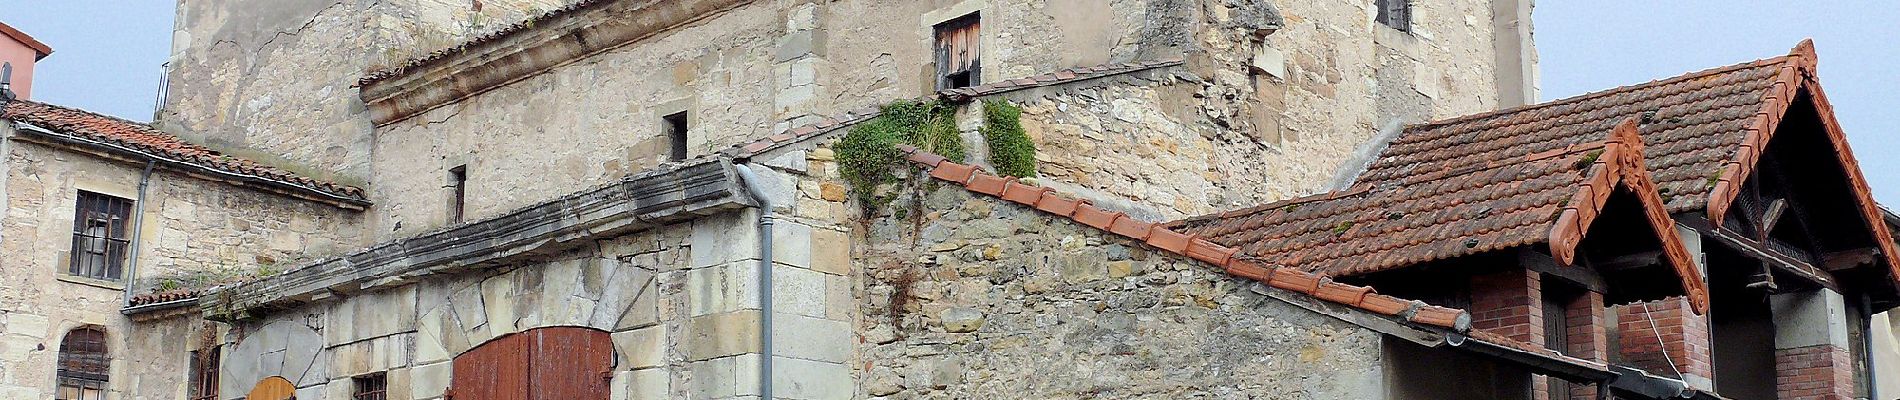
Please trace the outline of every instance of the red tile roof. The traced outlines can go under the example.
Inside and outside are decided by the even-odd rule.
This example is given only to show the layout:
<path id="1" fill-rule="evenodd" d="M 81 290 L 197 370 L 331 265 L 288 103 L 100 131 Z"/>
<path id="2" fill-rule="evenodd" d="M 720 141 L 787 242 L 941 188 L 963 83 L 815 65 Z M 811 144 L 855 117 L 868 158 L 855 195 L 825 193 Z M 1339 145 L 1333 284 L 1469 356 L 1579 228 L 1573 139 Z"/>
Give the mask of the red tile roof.
<path id="1" fill-rule="evenodd" d="M 3 22 L 0 22 L 0 33 L 32 49 L 36 52 L 35 60 L 42 59 L 53 52 L 52 48 L 29 35 Z"/>
<path id="2" fill-rule="evenodd" d="M 1289 267 L 1326 276 L 1359 275 L 1522 246 L 1547 245 L 1552 256 L 1567 264 L 1573 262 L 1577 247 L 1615 189 L 1623 188 L 1637 194 L 1652 228 L 1694 305 L 1706 306 L 1706 292 L 1686 248 L 1674 233 L 1674 225 L 1644 168 L 1644 150 L 1633 119 L 1616 126 L 1607 141 L 1575 144 L 1560 148 L 1410 176 L 1402 180 L 1360 184 L 1352 189 L 1178 221 L 1165 226 L 1220 244 L 1237 248 L 1243 256 L 1269 264 Z"/>
<path id="3" fill-rule="evenodd" d="M 1279 268 L 1234 255 L 1238 250 L 1151 223 L 1140 221 L 1121 213 L 1098 208 L 1086 201 L 1059 194 L 1050 189 L 987 173 L 973 166 L 947 161 L 944 157 L 919 150 L 910 146 L 900 146 L 909 161 L 928 169 L 931 177 L 960 185 L 965 189 L 1029 207 L 1134 240 L 1173 254 L 1187 257 L 1220 267 L 1230 274 L 1264 283 L 1268 285 L 1410 323 L 1467 332 L 1470 326 L 1470 315 L 1466 311 L 1378 294 L 1371 288 L 1340 283 L 1316 274 L 1292 268 Z"/>
<path id="4" fill-rule="evenodd" d="M 230 179 L 256 182 L 302 195 L 358 208 L 369 204 L 361 189 L 307 177 L 252 161 L 228 156 L 203 146 L 187 142 L 178 137 L 144 124 L 82 110 L 24 100 L 13 100 L 0 107 L 0 118 L 43 128 L 58 139 L 79 144 L 97 146 L 153 158 L 160 162 L 170 162 L 186 168 L 202 169 Z"/>
<path id="5" fill-rule="evenodd" d="M 1722 221 L 1732 201 L 1799 91 L 1810 92 L 1825 123 L 1828 140 L 1833 144 L 1868 221 L 1896 278 L 1900 278 L 1900 262 L 1890 234 L 1878 226 L 1881 215 L 1816 78 L 1816 55 L 1811 41 L 1803 41 L 1787 55 L 1692 73 L 1686 75 L 1544 103 L 1408 127 L 1358 179 L 1360 183 L 1375 184 L 1405 181 L 1442 171 L 1512 159 L 1603 140 L 1619 120 L 1639 115 L 1645 120 L 1639 131 L 1647 146 L 1647 165 L 1671 213 L 1705 211 L 1711 221 Z"/>

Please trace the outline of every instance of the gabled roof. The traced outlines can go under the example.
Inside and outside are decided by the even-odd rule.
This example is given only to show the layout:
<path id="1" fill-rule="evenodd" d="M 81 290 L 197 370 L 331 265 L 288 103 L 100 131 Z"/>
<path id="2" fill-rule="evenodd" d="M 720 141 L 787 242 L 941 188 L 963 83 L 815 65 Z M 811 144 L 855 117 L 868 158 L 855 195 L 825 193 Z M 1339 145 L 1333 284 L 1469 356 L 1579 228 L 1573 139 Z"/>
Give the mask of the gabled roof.
<path id="1" fill-rule="evenodd" d="M 1816 78 L 1816 55 L 1811 41 L 1803 41 L 1787 55 L 1724 67 L 1554 101 L 1407 127 L 1357 179 L 1363 184 L 1402 182 L 1444 171 L 1512 159 L 1603 140 L 1617 122 L 1637 115 L 1644 120 L 1639 130 L 1648 150 L 1645 156 L 1658 193 L 1664 198 L 1671 213 L 1704 212 L 1718 225 L 1798 93 L 1809 92 L 1826 126 L 1825 133 L 1846 173 L 1865 220 L 1869 222 L 1886 261 L 1900 279 L 1900 266 L 1890 233 L 1878 226 L 1881 215 Z"/>
<path id="2" fill-rule="evenodd" d="M 3 22 L 0 22 L 0 33 L 25 46 L 32 49 L 36 52 L 36 61 L 49 55 L 54 51 L 51 47 L 41 42 L 29 35 Z"/>
<path id="3" fill-rule="evenodd" d="M 290 194 L 359 209 L 369 204 L 361 189 L 300 175 L 253 161 L 229 156 L 203 146 L 191 143 L 145 124 L 77 109 L 24 100 L 14 100 L 0 105 L 0 118 L 33 126 L 41 129 L 20 129 L 22 133 L 44 135 L 59 143 L 150 159 L 156 162 L 233 181 L 254 183 Z"/>
<path id="4" fill-rule="evenodd" d="M 1632 118 L 1616 126 L 1606 141 L 1579 143 L 1547 151 L 1414 175 L 1401 180 L 1359 184 L 1352 189 L 1173 222 L 1166 226 L 1210 241 L 1239 249 L 1242 255 L 1262 262 L 1330 276 L 1359 275 L 1522 246 L 1547 245 L 1551 254 L 1565 264 L 1573 263 L 1580 243 L 1614 191 L 1624 189 L 1635 194 L 1658 242 L 1699 312 L 1706 305 L 1707 293 L 1686 248 L 1674 233 L 1674 226 L 1644 167 L 1644 146 L 1636 134 L 1639 125 Z"/>
<path id="5" fill-rule="evenodd" d="M 1223 269 L 1226 273 L 1324 302 L 1342 305 L 1412 327 L 1463 335 L 1472 341 L 1516 353 L 1501 358 L 1529 358 L 1530 364 L 1556 371 L 1566 370 L 1607 372 L 1608 366 L 1598 362 L 1571 357 L 1550 349 L 1471 328 L 1469 311 L 1379 294 L 1373 288 L 1340 283 L 1321 275 L 1259 262 L 1237 255 L 1239 249 L 1231 248 L 1156 224 L 1137 220 L 1122 213 L 1099 208 L 1087 201 L 1057 193 L 1052 189 L 1010 178 L 990 174 L 974 166 L 948 161 L 945 157 L 920 150 L 912 146 L 899 145 L 908 161 L 927 170 L 931 178 L 948 182 L 970 191 L 1038 210 L 1043 213 L 1127 238 L 1172 255 L 1194 259 Z M 1471 351 L 1496 355 L 1492 349 L 1473 347 Z"/>

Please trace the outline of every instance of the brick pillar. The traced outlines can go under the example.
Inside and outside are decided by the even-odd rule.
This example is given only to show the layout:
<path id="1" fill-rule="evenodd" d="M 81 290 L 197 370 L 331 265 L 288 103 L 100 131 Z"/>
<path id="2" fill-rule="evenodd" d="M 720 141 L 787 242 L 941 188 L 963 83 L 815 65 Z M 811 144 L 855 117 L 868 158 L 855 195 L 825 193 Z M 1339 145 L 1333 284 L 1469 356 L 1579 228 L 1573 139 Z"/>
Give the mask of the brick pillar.
<path id="1" fill-rule="evenodd" d="M 1684 297 L 1673 297 L 1662 300 L 1616 306 L 1612 309 L 1616 319 L 1618 354 L 1623 362 L 1661 376 L 1678 377 L 1693 387 L 1700 389 L 1712 389 L 1712 375 L 1709 328 L 1706 318 L 1694 314 Z"/>
<path id="2" fill-rule="evenodd" d="M 1770 295 L 1770 303 L 1776 328 L 1776 348 L 1777 396 L 1781 399 L 1850 399 L 1855 391 L 1854 365 L 1849 355 L 1846 309 L 1842 296 L 1825 288 L 1805 292 Z"/>
<path id="3" fill-rule="evenodd" d="M 1542 301 L 1541 277 L 1538 273 L 1526 270 L 1512 270 L 1490 274 L 1473 276 L 1471 282 L 1471 304 L 1472 328 L 1498 334 L 1515 340 L 1540 346 L 1546 345 Z M 1531 384 L 1533 400 L 1550 400 L 1548 376 L 1532 376 Z"/>
<path id="4" fill-rule="evenodd" d="M 1565 306 L 1567 355 L 1588 360 L 1607 363 L 1607 329 L 1603 296 L 1599 293 L 1586 291 L 1568 302 Z M 1597 396 L 1597 387 L 1593 385 L 1571 385 L 1569 396 L 1572 400 L 1595 400 Z"/>
<path id="5" fill-rule="evenodd" d="M 1472 277 L 1472 304 L 1470 310 L 1472 317 L 1472 328 L 1484 330 L 1516 340 L 1539 345 L 1545 345 L 1543 318 L 1541 281 L 1539 274 L 1524 269 Z"/>

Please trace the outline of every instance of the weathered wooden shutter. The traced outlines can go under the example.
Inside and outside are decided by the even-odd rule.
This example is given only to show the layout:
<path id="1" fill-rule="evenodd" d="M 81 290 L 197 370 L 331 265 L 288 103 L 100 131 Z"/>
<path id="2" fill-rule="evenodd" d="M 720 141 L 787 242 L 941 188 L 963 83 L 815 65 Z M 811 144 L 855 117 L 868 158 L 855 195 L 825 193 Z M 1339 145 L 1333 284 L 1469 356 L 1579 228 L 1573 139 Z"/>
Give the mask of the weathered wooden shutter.
<path id="1" fill-rule="evenodd" d="M 1377 0 L 1377 22 L 1402 31 L 1410 31 L 1410 0 Z"/>
<path id="2" fill-rule="evenodd" d="M 939 90 L 980 84 L 980 70 L 981 66 L 980 53 L 981 23 L 978 15 L 974 14 L 938 24 L 935 28 L 935 49 Z"/>
<path id="3" fill-rule="evenodd" d="M 529 376 L 527 372 L 529 359 L 528 336 L 519 334 L 513 334 L 493 340 L 454 358 L 452 366 L 451 387 L 455 398 L 459 400 L 529 400 Z"/>

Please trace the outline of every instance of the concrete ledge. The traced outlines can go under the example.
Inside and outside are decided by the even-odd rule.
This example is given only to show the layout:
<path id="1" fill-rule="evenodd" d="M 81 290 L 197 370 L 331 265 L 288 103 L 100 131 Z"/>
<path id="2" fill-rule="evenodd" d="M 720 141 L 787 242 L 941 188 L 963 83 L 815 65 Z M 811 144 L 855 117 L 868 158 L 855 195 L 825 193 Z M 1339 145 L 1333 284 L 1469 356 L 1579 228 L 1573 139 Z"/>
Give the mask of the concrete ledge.
<path id="1" fill-rule="evenodd" d="M 612 184 L 558 198 L 493 218 L 454 226 L 412 238 L 383 243 L 355 253 L 323 260 L 279 275 L 211 291 L 199 303 L 207 320 L 232 321 L 256 318 L 271 311 L 329 299 L 336 296 L 403 286 L 425 276 L 454 273 L 509 263 L 564 250 L 586 243 L 591 239 L 612 237 L 753 205 L 727 158 L 708 158 L 630 176 Z"/>
<path id="2" fill-rule="evenodd" d="M 674 28 L 752 2 L 748 0 L 606 0 L 586 3 L 568 12 L 551 14 L 519 28 L 476 40 L 428 58 L 416 60 L 401 69 L 375 74 L 362 83 L 361 96 L 368 106 L 373 122 L 378 125 L 388 124 L 540 73 L 559 66 L 631 43 Z"/>

